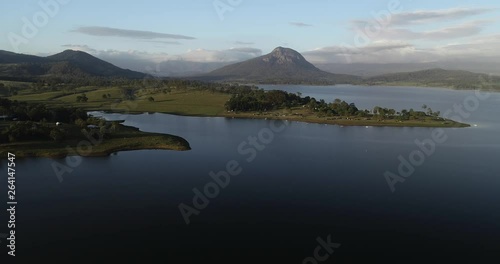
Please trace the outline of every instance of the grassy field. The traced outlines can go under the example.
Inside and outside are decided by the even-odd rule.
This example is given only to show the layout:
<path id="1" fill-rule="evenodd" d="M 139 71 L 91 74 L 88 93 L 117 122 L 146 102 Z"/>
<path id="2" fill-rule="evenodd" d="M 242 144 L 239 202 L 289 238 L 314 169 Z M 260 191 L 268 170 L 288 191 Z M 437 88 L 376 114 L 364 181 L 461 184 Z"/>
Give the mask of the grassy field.
<path id="1" fill-rule="evenodd" d="M 127 126 L 119 125 L 117 131 L 112 134 L 101 142 L 98 140 L 91 140 L 82 133 L 81 129 L 73 125 L 65 125 L 70 132 L 71 137 L 60 142 L 49 140 L 29 141 L 4 144 L 0 144 L 0 158 L 6 158 L 8 152 L 15 153 L 16 157 L 20 158 L 31 157 L 48 157 L 52 158 L 61 157 L 65 157 L 69 155 L 92 156 L 107 156 L 115 152 L 133 150 L 156 149 L 184 151 L 190 149 L 189 143 L 181 137 L 165 134 L 143 132 L 136 128 Z M 85 144 L 81 148 L 78 147 L 79 144 Z"/>
<path id="2" fill-rule="evenodd" d="M 70 93 L 61 91 L 40 93 L 21 93 L 16 96 L 8 97 L 12 100 L 25 101 L 35 103 L 43 103 L 49 106 L 69 106 L 91 110 L 98 110 L 135 113 L 150 112 L 157 112 L 184 115 L 209 116 L 216 116 L 224 113 L 224 104 L 231 96 L 227 94 L 206 92 L 202 91 L 175 91 L 167 94 L 161 93 L 148 94 L 150 93 L 139 94 L 134 101 L 122 100 L 122 90 L 118 87 L 103 88 L 97 89 L 93 87 L 84 87 L 76 90 L 76 92 Z M 77 102 L 77 97 L 84 94 L 88 97 L 88 102 Z M 150 102 L 148 97 L 153 97 L 154 101 Z M 102 98 L 104 94 L 107 98 Z"/>

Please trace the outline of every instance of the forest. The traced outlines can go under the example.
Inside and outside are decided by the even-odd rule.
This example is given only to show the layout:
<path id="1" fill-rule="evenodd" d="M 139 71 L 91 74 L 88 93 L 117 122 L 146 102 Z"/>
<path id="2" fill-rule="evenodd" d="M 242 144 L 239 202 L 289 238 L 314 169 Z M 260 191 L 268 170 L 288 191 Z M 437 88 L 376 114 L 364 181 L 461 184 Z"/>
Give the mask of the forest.
<path id="1" fill-rule="evenodd" d="M 240 89 L 238 93 L 232 95 L 232 96 L 225 105 L 227 111 L 236 112 L 266 112 L 286 108 L 301 107 L 317 113 L 319 117 L 329 116 L 352 117 L 373 117 L 379 120 L 394 119 L 402 121 L 407 120 L 416 120 L 428 117 L 439 118 L 440 111 L 435 112 L 426 105 L 421 106 L 424 111 L 417 111 L 413 109 L 408 110 L 404 109 L 400 111 L 393 109 L 377 106 L 370 110 L 361 110 L 353 103 L 349 103 L 337 98 L 328 104 L 324 99 L 318 100 L 308 96 L 302 97 L 300 93 L 297 94 L 279 90 L 274 90 L 266 91 L 259 89 Z"/>

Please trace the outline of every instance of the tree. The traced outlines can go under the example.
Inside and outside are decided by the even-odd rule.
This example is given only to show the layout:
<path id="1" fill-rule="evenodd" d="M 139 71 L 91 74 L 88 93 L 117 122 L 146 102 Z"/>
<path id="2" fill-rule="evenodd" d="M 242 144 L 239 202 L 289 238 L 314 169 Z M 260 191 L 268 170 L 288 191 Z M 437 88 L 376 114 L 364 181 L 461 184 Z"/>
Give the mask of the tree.
<path id="1" fill-rule="evenodd" d="M 81 128 L 85 128 L 87 124 L 86 121 L 85 121 L 82 119 L 79 119 L 75 120 L 75 125 L 76 125 Z"/>
<path id="2" fill-rule="evenodd" d="M 315 98 L 312 98 L 307 105 L 309 109 L 314 110 L 315 110 L 316 106 L 317 106 L 317 102 Z"/>
<path id="3" fill-rule="evenodd" d="M 155 101 L 154 97 L 149 97 L 148 100 L 150 102 L 154 102 Z"/>
<path id="4" fill-rule="evenodd" d="M 106 127 L 104 126 L 102 126 L 101 128 L 100 126 L 99 133 L 100 134 L 102 138 L 104 138 L 108 135 L 108 131 Z"/>
<path id="5" fill-rule="evenodd" d="M 40 105 L 34 105 L 26 113 L 30 120 L 34 121 L 38 121 L 42 119 L 46 114 L 46 110 L 44 106 Z"/>
<path id="6" fill-rule="evenodd" d="M 58 142 L 64 139 L 65 134 L 62 130 L 55 128 L 50 131 L 50 136 L 54 141 Z"/>
<path id="7" fill-rule="evenodd" d="M 387 114 L 387 109 L 385 108 L 379 108 L 378 114 L 379 112 L 379 118 L 384 119 Z"/>
<path id="8" fill-rule="evenodd" d="M 119 122 L 115 121 L 113 121 L 111 125 L 110 130 L 111 132 L 115 132 L 119 130 Z"/>
<path id="9" fill-rule="evenodd" d="M 422 107 L 422 109 L 427 109 L 429 107 L 425 104 L 423 104 Z"/>
<path id="10" fill-rule="evenodd" d="M 428 108 L 427 111 L 428 116 L 429 115 L 433 115 L 433 112 L 431 108 Z"/>
<path id="11" fill-rule="evenodd" d="M 87 98 L 86 94 L 82 94 L 81 96 L 77 96 L 76 101 L 79 102 L 87 102 L 88 100 L 88 96 Z"/>

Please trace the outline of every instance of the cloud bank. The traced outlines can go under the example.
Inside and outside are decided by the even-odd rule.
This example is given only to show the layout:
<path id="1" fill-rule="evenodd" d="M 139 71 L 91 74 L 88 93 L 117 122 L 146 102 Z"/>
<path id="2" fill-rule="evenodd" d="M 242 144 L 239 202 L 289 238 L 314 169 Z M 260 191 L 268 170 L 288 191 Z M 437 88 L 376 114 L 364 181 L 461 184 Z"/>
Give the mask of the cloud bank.
<path id="1" fill-rule="evenodd" d="M 170 34 L 148 31 L 135 30 L 125 29 L 112 28 L 108 27 L 90 26 L 85 26 L 83 27 L 78 27 L 70 32 L 74 32 L 88 35 L 92 36 L 109 37 L 119 37 L 135 39 L 178 39 L 191 40 L 195 39 L 194 37 L 174 34 Z"/>

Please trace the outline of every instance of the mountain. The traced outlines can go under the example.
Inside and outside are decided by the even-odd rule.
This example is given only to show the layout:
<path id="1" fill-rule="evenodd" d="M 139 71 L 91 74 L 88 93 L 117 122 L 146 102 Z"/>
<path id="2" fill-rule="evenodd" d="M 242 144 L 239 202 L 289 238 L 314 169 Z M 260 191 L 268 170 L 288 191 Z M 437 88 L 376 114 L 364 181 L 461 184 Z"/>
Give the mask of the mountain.
<path id="1" fill-rule="evenodd" d="M 342 74 L 348 74 L 352 75 L 361 76 L 365 78 L 370 77 L 386 74 L 394 73 L 409 72 L 418 71 L 435 68 L 439 68 L 439 65 L 430 63 L 392 63 L 388 64 L 366 63 L 318 63 L 314 65 L 324 71 L 328 72 L 332 72 Z"/>
<path id="2" fill-rule="evenodd" d="M 326 84 L 351 83 L 360 82 L 360 78 L 356 76 L 330 73 L 320 70 L 310 63 L 299 53 L 293 49 L 278 47 L 269 54 L 245 61 L 229 65 L 200 76 L 198 78 L 211 81 L 235 81 L 242 82 L 271 83 Z"/>
<path id="3" fill-rule="evenodd" d="M 17 63 L 30 62 L 34 63 L 35 62 L 42 62 L 44 58 L 36 56 L 30 55 L 21 54 L 0 50 L 0 64 Z"/>
<path id="4" fill-rule="evenodd" d="M 12 80 L 17 79 L 34 79 L 46 77 L 81 78 L 96 77 L 105 77 L 122 78 L 137 79 L 146 77 L 146 74 L 120 68 L 97 58 L 87 53 L 80 51 L 67 50 L 60 53 L 46 57 L 42 57 L 20 54 L 4 51 L 0 51 L 0 79 L 8 79 Z"/>
<path id="5" fill-rule="evenodd" d="M 364 82 L 373 85 L 384 85 L 388 84 L 397 85 L 411 85 L 418 86 L 441 87 L 451 87 L 457 89 L 500 89 L 500 77 L 492 75 L 476 73 L 460 70 L 446 70 L 438 68 L 412 72 L 394 73 L 381 75 L 364 79 Z"/>
<path id="6" fill-rule="evenodd" d="M 324 71 L 328 72 L 332 72 L 340 74 L 347 74 L 365 77 L 371 77 L 384 74 L 419 71 L 438 68 L 449 70 L 462 70 L 479 73 L 500 75 L 499 62 L 493 62 L 483 61 L 480 63 L 469 61 L 440 61 L 438 62 L 400 63 L 315 63 L 315 66 Z"/>

